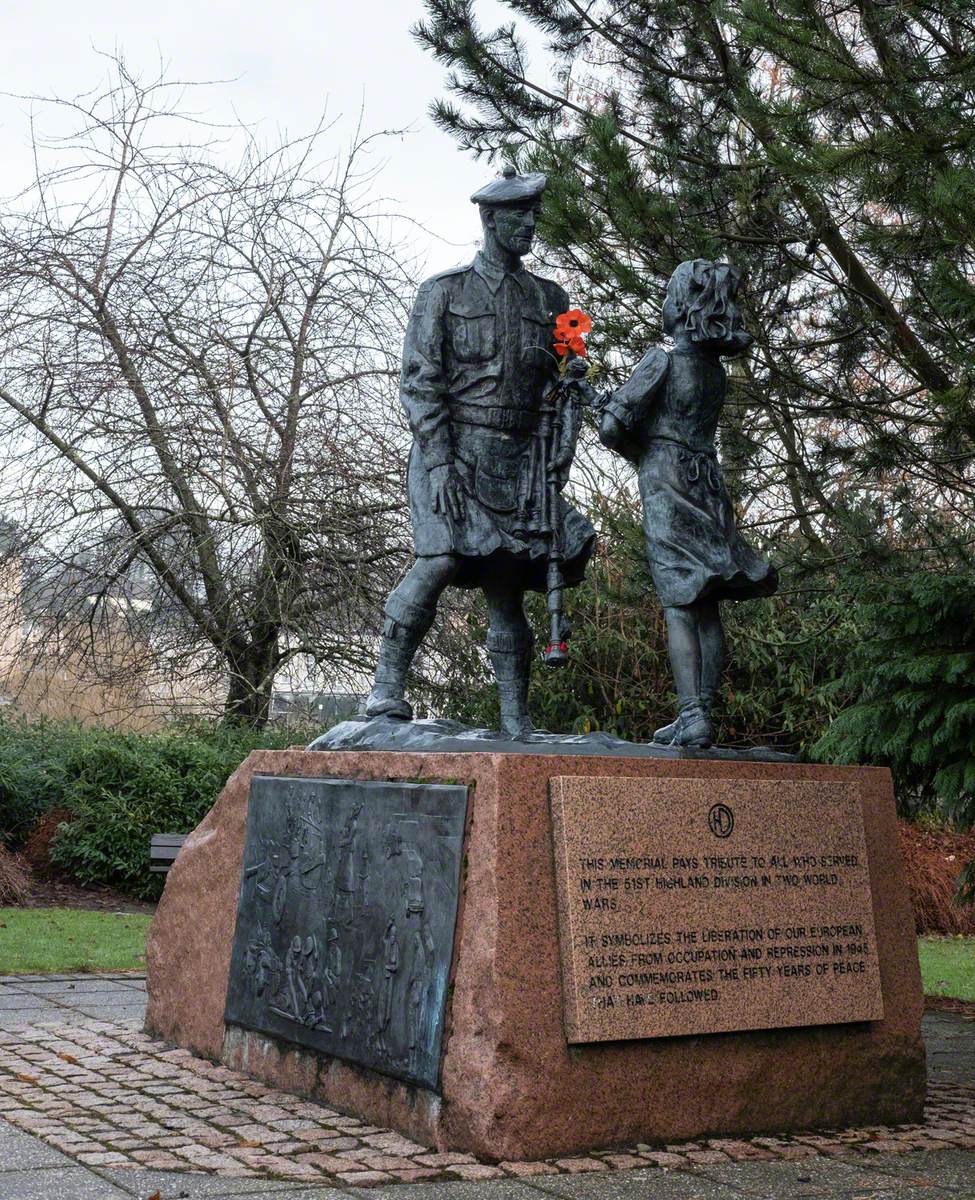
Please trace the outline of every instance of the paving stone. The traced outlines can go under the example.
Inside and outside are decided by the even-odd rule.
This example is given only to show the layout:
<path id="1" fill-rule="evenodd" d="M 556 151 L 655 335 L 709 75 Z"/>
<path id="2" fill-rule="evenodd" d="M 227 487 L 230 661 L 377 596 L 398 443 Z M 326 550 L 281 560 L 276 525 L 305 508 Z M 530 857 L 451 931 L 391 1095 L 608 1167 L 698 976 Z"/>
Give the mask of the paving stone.
<path id="1" fill-rule="evenodd" d="M 390 1182 L 395 1178 L 389 1173 L 373 1170 L 340 1172 L 337 1177 L 339 1181 L 349 1186 L 365 1188 Z"/>
<path id="2" fill-rule="evenodd" d="M 571 1174 L 576 1174 L 597 1171 L 606 1171 L 608 1167 L 606 1163 L 594 1158 L 583 1156 L 556 1159 L 555 1164 L 561 1171 Z"/>
<path id="3" fill-rule="evenodd" d="M 0 1029 L 16 1029 L 26 1026 L 37 1026 L 49 1020 L 52 1014 L 61 1011 L 52 1005 L 44 1008 L 35 1007 L 7 1009 L 0 1011 Z"/>
<path id="4" fill-rule="evenodd" d="M 129 1200 L 132 1194 L 121 1189 L 113 1183 L 81 1167 L 73 1166 L 3 1172 L 0 1176 L 0 1194 L 4 1200 Z"/>
<path id="5" fill-rule="evenodd" d="M 319 1127 L 313 1130 L 300 1130 L 295 1133 L 295 1138 L 308 1144 L 309 1148 L 314 1147 L 331 1153 L 340 1150 L 353 1148 L 359 1144 L 358 1139 L 343 1135 L 336 1131 L 332 1131 Z"/>
<path id="6" fill-rule="evenodd" d="M 458 1176 L 465 1181 L 481 1181 L 504 1179 L 504 1172 L 498 1167 L 486 1164 L 462 1164 L 451 1168 L 452 1173 Z"/>
<path id="7" fill-rule="evenodd" d="M 516 1177 L 522 1178 L 544 1176 L 550 1176 L 557 1173 L 553 1169 L 550 1163 L 542 1162 L 531 1162 L 503 1161 L 498 1164 L 504 1171 Z"/>
<path id="8" fill-rule="evenodd" d="M 934 1158 L 960 1152 L 950 1147 L 975 1143 L 975 1086 L 964 1086 L 934 1065 L 925 1124 L 894 1129 L 885 1127 L 756 1139 L 716 1138 L 662 1148 L 645 1145 L 571 1156 L 549 1163 L 487 1165 L 469 1154 L 432 1152 L 401 1135 L 293 1097 L 149 1038 L 140 1031 L 144 1001 L 141 979 L 107 988 L 82 989 L 55 1012 L 55 1020 L 0 1033 L 0 1109 L 19 1130 L 30 1132 L 77 1158 L 84 1156 L 102 1176 L 118 1162 L 118 1183 L 175 1167 L 174 1178 L 203 1180 L 219 1189 L 205 1195 L 233 1196 L 233 1185 L 270 1185 L 272 1175 L 285 1177 L 276 1190 L 322 1195 L 335 1181 L 358 1194 L 383 1191 L 387 1183 L 397 1188 L 398 1200 L 423 1199 L 423 1189 L 452 1190 L 455 1195 L 505 1200 L 511 1188 L 529 1188 L 528 1195 L 633 1196 L 724 1198 L 730 1186 L 737 1195 L 789 1196 L 887 1196 L 926 1186 L 895 1174 L 875 1174 L 882 1164 L 924 1160 L 915 1147 L 940 1146 Z M 975 1046 L 975 1027 L 951 1016 L 925 1031 L 937 1058 L 958 1047 Z M 50 1001 L 26 996 L 31 1005 L 54 1011 L 54 991 Z M 0 1017 L 22 1009 L 0 1009 Z M 85 978 L 78 984 L 106 983 Z"/>
<path id="9" fill-rule="evenodd" d="M 455 1152 L 435 1152 L 415 1156 L 417 1162 L 425 1166 L 438 1167 L 449 1167 L 456 1164 L 473 1163 L 477 1161 L 473 1155 Z"/>
<path id="10" fill-rule="evenodd" d="M 706 1149 L 708 1150 L 690 1151 L 686 1156 L 691 1163 L 696 1166 L 704 1165 L 721 1164 L 729 1161 L 729 1155 L 720 1150 L 714 1149 Z"/>
<path id="11" fill-rule="evenodd" d="M 538 1177 L 531 1180 L 531 1186 L 551 1195 L 581 1200 L 733 1200 L 741 1197 L 741 1193 L 732 1188 L 698 1173 L 689 1171 L 666 1171 L 654 1168 L 629 1171 Z"/>
<path id="12" fill-rule="evenodd" d="M 72 1159 L 47 1144 L 39 1138 L 13 1128 L 5 1122 L 0 1121 L 0 1172 L 43 1167 L 68 1166 L 73 1165 Z M 0 1185 L 0 1196 L 4 1195 Z"/>
<path id="13" fill-rule="evenodd" d="M 32 996 L 29 992 L 23 991 L 16 992 L 5 989 L 0 992 L 0 1011 L 8 1011 L 12 1009 L 20 1009 L 34 1007 L 41 1003 L 46 1005 L 46 1001 L 39 1001 L 39 998 Z"/>
<path id="14" fill-rule="evenodd" d="M 3 977 L 6 981 L 8 979 L 13 982 L 47 982 L 70 981 L 77 979 L 78 975 L 52 974 L 21 974 Z"/>
<path id="15" fill-rule="evenodd" d="M 611 1153 L 609 1154 L 601 1154 L 600 1158 L 611 1167 L 615 1169 L 626 1169 L 646 1167 L 646 1160 L 638 1155 L 623 1153 Z"/>
<path id="16" fill-rule="evenodd" d="M 666 1169 L 683 1167 L 687 1165 L 687 1160 L 685 1156 L 665 1151 L 654 1152 L 654 1151 L 641 1152 L 641 1157 L 653 1163 L 657 1166 Z"/>
<path id="17" fill-rule="evenodd" d="M 282 1200 L 348 1200 L 350 1194 L 348 1190 L 341 1190 L 328 1186 L 311 1189 L 304 1187 L 282 1193 Z M 401 1184 L 398 1191 L 399 1200 L 410 1200 L 408 1187 L 406 1190 Z M 237 1192 L 227 1193 L 228 1200 L 232 1197 L 237 1197 Z"/>
<path id="18" fill-rule="evenodd" d="M 293 1200 L 296 1185 L 292 1182 L 261 1179 L 235 1179 L 207 1174 L 184 1172 L 171 1172 L 137 1169 L 100 1170 L 101 1175 L 109 1177 L 113 1183 L 144 1200 L 158 1191 L 162 1200 L 206 1200 L 229 1197 L 278 1194 Z M 323 1193 L 322 1200 L 329 1200 Z"/>
<path id="19" fill-rule="evenodd" d="M 97 1005 L 89 1002 L 78 1006 L 76 1011 L 92 1019 L 98 1019 L 103 1018 L 106 1012 L 110 1012 L 113 1021 L 120 1021 L 129 1022 L 140 1021 L 144 1020 L 145 1002 L 134 1004 L 127 1001 L 114 1004 L 103 1004 L 99 1001 Z"/>
<path id="20" fill-rule="evenodd" d="M 889 1181 L 874 1170 L 876 1159 L 860 1157 L 844 1160 L 817 1157 L 801 1161 L 741 1162 L 698 1168 L 701 1174 L 737 1189 L 746 1196 L 860 1196 L 889 1186 Z"/>
<path id="21" fill-rule="evenodd" d="M 93 977 L 52 980 L 48 978 L 42 980 L 22 981 L 19 986 L 39 995 L 62 995 L 69 996 L 90 993 L 116 992 L 127 988 L 115 979 L 98 976 Z"/>
<path id="22" fill-rule="evenodd" d="M 115 987 L 110 990 L 100 991 L 94 990 L 49 997 L 59 1003 L 75 1008 L 96 1007 L 103 1009 L 114 1009 L 121 1006 L 136 1007 L 145 1007 L 146 1001 L 144 994 L 133 989 Z"/>
<path id="23" fill-rule="evenodd" d="M 878 1156 L 870 1160 L 870 1167 L 878 1177 L 884 1177 L 902 1184 L 934 1186 L 960 1191 L 967 1197 L 975 1195 L 975 1151 L 947 1148 L 931 1152 L 912 1152 L 894 1157 Z"/>
<path id="24" fill-rule="evenodd" d="M 539 1192 L 521 1181 L 509 1179 L 493 1179 L 484 1181 L 443 1181 L 367 1189 L 364 1195 L 375 1200 L 541 1200 Z"/>

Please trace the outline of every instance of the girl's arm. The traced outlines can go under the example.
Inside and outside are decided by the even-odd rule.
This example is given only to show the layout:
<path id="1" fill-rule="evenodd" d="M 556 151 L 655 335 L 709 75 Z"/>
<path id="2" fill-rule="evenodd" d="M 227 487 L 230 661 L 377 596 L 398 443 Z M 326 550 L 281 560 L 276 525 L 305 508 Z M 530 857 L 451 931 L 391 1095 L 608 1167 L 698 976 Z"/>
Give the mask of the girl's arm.
<path id="1" fill-rule="evenodd" d="M 603 407 L 599 430 L 600 440 L 608 447 L 632 459 L 636 458 L 642 446 L 642 433 L 668 372 L 670 360 L 668 354 L 656 346 L 644 356 L 627 382 L 609 396 Z"/>

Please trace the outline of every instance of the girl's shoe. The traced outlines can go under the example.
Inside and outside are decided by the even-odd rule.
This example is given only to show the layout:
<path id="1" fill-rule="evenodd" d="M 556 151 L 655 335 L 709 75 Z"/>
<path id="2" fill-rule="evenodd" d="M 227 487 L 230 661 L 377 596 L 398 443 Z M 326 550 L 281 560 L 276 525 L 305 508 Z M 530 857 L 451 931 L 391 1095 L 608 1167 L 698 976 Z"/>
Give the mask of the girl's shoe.
<path id="1" fill-rule="evenodd" d="M 713 731 L 707 710 L 698 698 L 682 704 L 677 720 L 654 732 L 654 742 L 659 744 L 698 748 L 707 748 L 713 744 Z"/>

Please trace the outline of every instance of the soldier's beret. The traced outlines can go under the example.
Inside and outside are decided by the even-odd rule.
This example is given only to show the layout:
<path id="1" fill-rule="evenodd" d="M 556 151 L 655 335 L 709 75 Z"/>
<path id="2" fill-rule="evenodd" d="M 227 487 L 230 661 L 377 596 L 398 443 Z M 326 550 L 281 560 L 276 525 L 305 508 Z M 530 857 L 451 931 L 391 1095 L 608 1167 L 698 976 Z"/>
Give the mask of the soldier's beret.
<path id="1" fill-rule="evenodd" d="M 517 175 L 513 166 L 508 165 L 504 168 L 502 177 L 494 180 L 474 193 L 471 198 L 473 203 L 484 206 L 512 206 L 529 204 L 541 195 L 547 185 L 547 176 L 542 173 L 532 173 L 525 175 Z"/>

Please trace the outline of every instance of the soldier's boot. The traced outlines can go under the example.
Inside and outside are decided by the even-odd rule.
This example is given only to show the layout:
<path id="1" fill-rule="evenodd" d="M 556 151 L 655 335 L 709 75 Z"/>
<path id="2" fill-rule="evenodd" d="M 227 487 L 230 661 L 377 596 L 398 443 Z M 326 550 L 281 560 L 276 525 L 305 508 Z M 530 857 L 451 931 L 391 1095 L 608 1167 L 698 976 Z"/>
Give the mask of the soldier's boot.
<path id="1" fill-rule="evenodd" d="M 706 748 L 713 743 L 713 731 L 710 719 L 710 712 L 714 699 L 714 692 L 702 690 L 700 697 L 689 698 L 681 703 L 677 718 L 669 724 L 655 731 L 653 741 L 658 744 Z"/>
<path id="2" fill-rule="evenodd" d="M 379 657 L 373 686 L 365 706 L 365 714 L 370 717 L 383 716 L 411 720 L 413 716 L 412 708 L 405 698 L 406 677 L 416 651 L 435 618 L 435 609 L 415 605 L 397 596 L 394 592 L 387 600 L 384 625 L 380 643 Z"/>
<path id="3" fill-rule="evenodd" d="M 534 642 L 530 632 L 514 634 L 488 630 L 487 645 L 497 684 L 500 707 L 500 731 L 517 740 L 527 738 L 535 729 L 528 715 L 527 702 Z"/>

